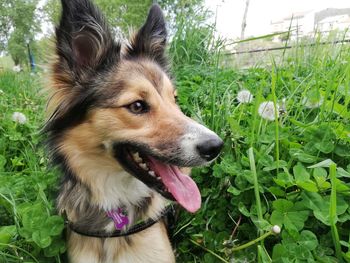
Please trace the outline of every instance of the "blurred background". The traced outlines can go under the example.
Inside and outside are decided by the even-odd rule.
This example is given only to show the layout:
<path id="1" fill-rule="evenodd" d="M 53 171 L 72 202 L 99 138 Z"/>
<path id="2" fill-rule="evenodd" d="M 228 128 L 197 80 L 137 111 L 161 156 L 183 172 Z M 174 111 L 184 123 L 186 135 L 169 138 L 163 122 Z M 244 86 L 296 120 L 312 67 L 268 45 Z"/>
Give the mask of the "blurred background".
<path id="1" fill-rule="evenodd" d="M 250 0 L 159 0 L 129 1 L 117 0 L 113 1 L 101 0 L 95 1 L 104 11 L 117 36 L 121 38 L 128 35 L 130 28 L 136 28 L 140 26 L 151 4 L 155 1 L 162 6 L 168 18 L 170 33 L 173 36 L 184 17 L 191 17 L 191 20 L 207 25 L 211 25 L 214 29 L 212 33 L 214 38 L 225 40 L 224 50 L 233 55 L 244 51 L 277 47 L 287 38 L 293 41 L 312 39 L 317 32 L 326 35 L 339 32 L 347 32 L 341 37 L 348 38 L 350 34 L 348 30 L 350 25 L 350 2 L 345 0 L 328 0 L 288 1 L 268 0 L 264 1 Z M 16 65 L 15 70 L 35 64 L 41 66 L 47 62 L 53 42 L 54 25 L 59 20 L 60 3 L 56 0 L 1 0 L 0 7 L 0 68 L 12 68 Z M 235 63 L 241 66 L 252 64 L 246 56 L 241 55 Z M 240 41 L 256 37 L 261 37 L 260 41 L 241 43 Z"/>

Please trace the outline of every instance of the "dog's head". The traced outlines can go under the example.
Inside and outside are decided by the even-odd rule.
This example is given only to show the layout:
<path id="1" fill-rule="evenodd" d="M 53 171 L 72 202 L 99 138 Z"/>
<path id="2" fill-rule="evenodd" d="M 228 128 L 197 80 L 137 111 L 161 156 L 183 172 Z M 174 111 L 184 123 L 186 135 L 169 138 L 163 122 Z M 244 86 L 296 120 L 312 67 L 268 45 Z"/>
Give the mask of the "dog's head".
<path id="1" fill-rule="evenodd" d="M 92 152 L 96 149 L 110 155 L 130 174 L 169 199 L 175 199 L 187 210 L 193 212 L 199 208 L 201 203 L 199 190 L 193 180 L 178 168 L 203 165 L 216 158 L 222 147 L 222 140 L 213 132 L 184 115 L 176 103 L 176 90 L 168 75 L 165 52 L 167 35 L 166 27 L 162 11 L 158 5 L 153 5 L 150 10 L 146 22 L 125 47 L 115 41 L 102 14 L 89 0 L 62 0 L 62 15 L 60 23 L 56 30 L 58 59 L 53 68 L 54 93 L 50 103 L 53 112 L 46 125 L 46 129 L 53 140 L 58 141 L 70 132 L 75 130 L 81 133 L 85 152 Z"/>

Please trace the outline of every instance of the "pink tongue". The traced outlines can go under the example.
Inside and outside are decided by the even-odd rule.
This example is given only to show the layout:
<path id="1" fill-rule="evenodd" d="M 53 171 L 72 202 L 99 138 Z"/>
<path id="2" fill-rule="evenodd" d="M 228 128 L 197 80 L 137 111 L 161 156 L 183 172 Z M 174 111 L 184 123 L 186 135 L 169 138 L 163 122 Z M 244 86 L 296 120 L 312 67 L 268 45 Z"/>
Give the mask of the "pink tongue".
<path id="1" fill-rule="evenodd" d="M 165 164 L 149 156 L 150 161 L 149 166 L 155 173 L 161 177 L 162 181 L 169 191 L 180 205 L 181 205 L 187 210 L 192 213 L 196 212 L 200 208 L 201 204 L 201 198 L 199 190 L 196 184 L 189 176 L 182 173 L 177 166 Z"/>

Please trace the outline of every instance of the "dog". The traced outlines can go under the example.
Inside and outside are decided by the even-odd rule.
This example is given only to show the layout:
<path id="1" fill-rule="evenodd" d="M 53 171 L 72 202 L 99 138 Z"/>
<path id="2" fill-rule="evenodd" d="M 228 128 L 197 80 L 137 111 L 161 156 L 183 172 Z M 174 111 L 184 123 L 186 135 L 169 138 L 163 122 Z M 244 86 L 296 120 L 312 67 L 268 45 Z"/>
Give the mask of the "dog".
<path id="1" fill-rule="evenodd" d="M 176 262 L 163 218 L 172 199 L 192 214 L 201 207 L 201 197 L 197 186 L 188 174 L 188 167 L 205 165 L 217 157 L 224 142 L 213 132 L 183 114 L 176 103 L 176 91 L 169 75 L 169 69 L 166 53 L 167 33 L 165 19 L 159 5 L 153 5 L 143 26 L 125 43 L 116 41 L 101 11 L 89 0 L 62 0 L 62 12 L 60 21 L 56 29 L 56 58 L 52 64 L 51 81 L 51 94 L 48 104 L 48 116 L 44 129 L 48 139 L 51 160 L 62 172 L 62 181 L 57 201 L 57 211 L 67 219 L 67 255 L 71 263 L 159 262 Z"/>

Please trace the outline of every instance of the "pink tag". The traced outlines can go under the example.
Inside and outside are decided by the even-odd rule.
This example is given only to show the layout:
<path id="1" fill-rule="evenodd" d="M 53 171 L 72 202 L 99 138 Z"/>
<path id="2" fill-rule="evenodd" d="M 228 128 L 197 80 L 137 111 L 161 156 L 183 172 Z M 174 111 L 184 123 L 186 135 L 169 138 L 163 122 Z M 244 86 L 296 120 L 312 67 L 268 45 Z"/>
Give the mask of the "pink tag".
<path id="1" fill-rule="evenodd" d="M 123 212 L 121 208 L 119 208 L 116 210 L 107 211 L 107 216 L 111 218 L 114 222 L 114 224 L 117 230 L 121 230 L 122 228 L 128 224 L 129 224 L 129 220 L 127 216 L 123 214 Z"/>

